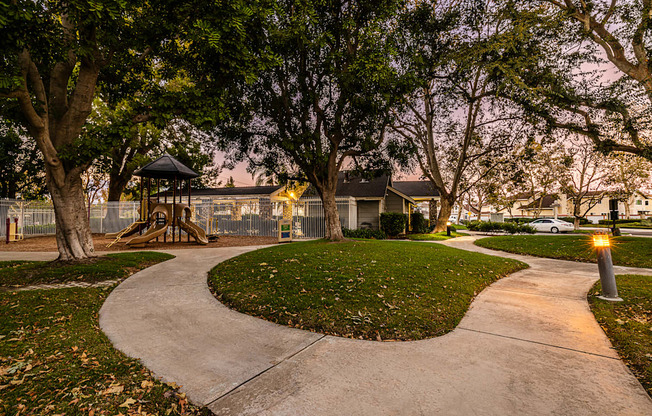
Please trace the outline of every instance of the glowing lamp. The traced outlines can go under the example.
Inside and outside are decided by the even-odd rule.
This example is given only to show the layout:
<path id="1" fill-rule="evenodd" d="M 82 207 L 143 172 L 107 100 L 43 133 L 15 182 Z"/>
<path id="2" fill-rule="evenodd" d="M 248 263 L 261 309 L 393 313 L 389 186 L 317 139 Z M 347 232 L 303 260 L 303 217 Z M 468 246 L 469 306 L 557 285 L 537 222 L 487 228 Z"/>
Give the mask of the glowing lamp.
<path id="1" fill-rule="evenodd" d="M 610 243 L 609 236 L 606 234 L 594 234 L 593 237 L 593 243 L 594 247 L 599 248 L 601 248 L 610 247 Z"/>
<path id="2" fill-rule="evenodd" d="M 295 195 L 294 192 L 289 192 L 289 196 L 294 199 Z"/>
<path id="3" fill-rule="evenodd" d="M 448 226 L 452 225 L 451 224 L 451 222 L 449 221 L 445 224 Z"/>
<path id="4" fill-rule="evenodd" d="M 595 246 L 602 291 L 602 295 L 598 298 L 609 301 L 622 301 L 618 294 L 611 253 L 609 236 L 606 234 L 596 234 L 592 235 L 594 248 Z"/>

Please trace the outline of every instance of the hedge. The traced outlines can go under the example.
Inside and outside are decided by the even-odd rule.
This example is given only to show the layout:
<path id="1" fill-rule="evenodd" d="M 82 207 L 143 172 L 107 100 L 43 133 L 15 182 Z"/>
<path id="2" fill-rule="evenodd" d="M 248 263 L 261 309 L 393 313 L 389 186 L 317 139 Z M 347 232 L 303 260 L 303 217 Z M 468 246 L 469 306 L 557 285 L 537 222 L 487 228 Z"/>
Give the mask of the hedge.
<path id="1" fill-rule="evenodd" d="M 429 228 L 426 219 L 422 213 L 411 213 L 411 219 L 412 233 L 421 234 L 427 233 Z"/>
<path id="2" fill-rule="evenodd" d="M 381 213 L 380 220 L 381 230 L 385 232 L 388 236 L 393 237 L 397 236 L 405 231 L 405 229 L 408 219 L 406 214 L 391 212 L 387 212 L 385 213 Z"/>
<path id="3" fill-rule="evenodd" d="M 638 223 L 642 220 L 636 219 L 619 219 L 617 221 L 616 219 L 616 224 Z M 599 224 L 604 225 L 611 225 L 613 224 L 613 220 L 612 220 L 603 219 L 598 221 Z"/>
<path id="4" fill-rule="evenodd" d="M 511 234 L 524 233 L 529 234 L 533 234 L 537 231 L 532 227 L 525 224 L 519 224 L 512 222 L 493 222 L 475 221 L 471 221 L 466 225 L 469 230 L 473 231 L 486 232 L 503 231 Z"/>
<path id="5" fill-rule="evenodd" d="M 343 234 L 345 238 L 375 239 L 380 240 L 387 238 L 386 234 L 381 230 L 367 229 L 354 229 L 342 228 Z"/>

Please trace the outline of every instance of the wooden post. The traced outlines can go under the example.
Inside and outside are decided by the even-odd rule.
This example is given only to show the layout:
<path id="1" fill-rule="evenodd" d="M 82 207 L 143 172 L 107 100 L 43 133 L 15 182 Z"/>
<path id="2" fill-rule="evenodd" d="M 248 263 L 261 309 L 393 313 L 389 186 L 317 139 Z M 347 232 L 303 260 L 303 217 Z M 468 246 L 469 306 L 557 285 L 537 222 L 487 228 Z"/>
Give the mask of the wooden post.
<path id="1" fill-rule="evenodd" d="M 167 204 L 167 195 L 168 191 L 166 188 L 166 191 L 164 195 L 164 203 Z M 167 231 L 163 234 L 163 238 L 164 242 L 167 242 Z M 167 179 L 168 187 L 169 189 L 169 179 Z M 168 218 L 167 220 L 169 220 Z"/>
<path id="2" fill-rule="evenodd" d="M 179 203 L 182 203 L 182 193 L 183 187 L 182 180 L 179 180 Z M 182 232 L 181 227 L 179 227 L 178 232 L 178 241 L 181 242 L 182 235 L 181 230 Z M 178 213 L 178 215 L 182 215 L 182 213 Z"/>
<path id="3" fill-rule="evenodd" d="M 160 203 L 160 178 L 157 178 L 156 181 L 156 193 L 157 191 L 156 199 L 157 203 Z M 156 215 L 156 222 L 158 226 L 158 224 L 160 215 L 158 212 Z M 159 242 L 159 237 L 158 238 L 157 236 L 156 241 Z"/>
<path id="4" fill-rule="evenodd" d="M 191 180 L 190 178 L 186 181 L 188 181 L 188 208 L 191 209 Z M 190 242 L 190 234 L 188 234 L 187 237 L 187 241 Z"/>
<path id="5" fill-rule="evenodd" d="M 145 207 L 144 200 L 144 187 L 143 178 L 141 175 L 140 182 L 140 216 L 139 220 L 144 222 L 145 218 L 145 214 L 144 211 Z M 139 226 L 139 235 L 143 235 L 142 234 L 143 227 Z"/>
<path id="6" fill-rule="evenodd" d="M 175 232 L 176 210 L 176 190 L 177 182 L 176 175 L 173 180 L 173 196 L 172 203 L 173 207 L 172 212 L 172 241 L 174 244 L 175 240 Z"/>

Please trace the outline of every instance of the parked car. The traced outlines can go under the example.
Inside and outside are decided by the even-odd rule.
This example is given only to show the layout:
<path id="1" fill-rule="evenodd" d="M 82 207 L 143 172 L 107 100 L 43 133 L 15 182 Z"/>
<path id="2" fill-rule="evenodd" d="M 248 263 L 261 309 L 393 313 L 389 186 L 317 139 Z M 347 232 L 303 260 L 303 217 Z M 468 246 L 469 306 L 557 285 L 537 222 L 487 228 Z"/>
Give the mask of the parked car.
<path id="1" fill-rule="evenodd" d="M 574 230 L 574 225 L 568 222 L 556 219 L 539 219 L 528 223 L 539 232 L 547 232 L 556 233 L 572 231 Z"/>

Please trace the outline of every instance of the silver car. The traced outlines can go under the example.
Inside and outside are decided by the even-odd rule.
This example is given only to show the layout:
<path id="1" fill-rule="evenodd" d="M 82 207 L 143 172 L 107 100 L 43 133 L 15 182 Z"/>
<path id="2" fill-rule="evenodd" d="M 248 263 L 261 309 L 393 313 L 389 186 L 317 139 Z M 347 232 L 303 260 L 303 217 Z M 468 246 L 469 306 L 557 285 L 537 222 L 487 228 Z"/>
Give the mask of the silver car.
<path id="1" fill-rule="evenodd" d="M 547 232 L 556 233 L 574 231 L 574 225 L 568 222 L 556 219 L 537 219 L 537 220 L 530 222 L 529 225 L 539 232 Z"/>

